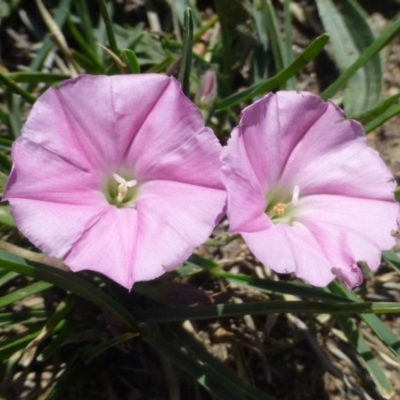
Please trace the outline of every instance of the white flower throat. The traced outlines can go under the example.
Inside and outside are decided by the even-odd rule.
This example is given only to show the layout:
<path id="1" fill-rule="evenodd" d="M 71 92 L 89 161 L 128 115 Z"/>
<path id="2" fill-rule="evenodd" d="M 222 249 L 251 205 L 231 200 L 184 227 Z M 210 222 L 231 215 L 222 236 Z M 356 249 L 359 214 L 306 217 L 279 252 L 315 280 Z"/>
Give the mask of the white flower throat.
<path id="1" fill-rule="evenodd" d="M 133 180 L 127 181 L 119 175 L 115 173 L 114 172 L 113 177 L 119 184 L 117 189 L 118 193 L 117 196 L 117 200 L 118 202 L 122 202 L 125 198 L 128 192 L 128 189 L 133 187 L 137 185 L 137 180 Z"/>
<path id="2" fill-rule="evenodd" d="M 288 203 L 278 202 L 280 203 L 275 204 L 270 212 L 270 215 L 272 218 L 277 217 L 279 218 L 284 216 L 288 206 L 295 205 L 298 203 L 299 197 L 299 187 L 300 186 L 296 185 L 293 190 L 292 197 L 291 201 Z"/>

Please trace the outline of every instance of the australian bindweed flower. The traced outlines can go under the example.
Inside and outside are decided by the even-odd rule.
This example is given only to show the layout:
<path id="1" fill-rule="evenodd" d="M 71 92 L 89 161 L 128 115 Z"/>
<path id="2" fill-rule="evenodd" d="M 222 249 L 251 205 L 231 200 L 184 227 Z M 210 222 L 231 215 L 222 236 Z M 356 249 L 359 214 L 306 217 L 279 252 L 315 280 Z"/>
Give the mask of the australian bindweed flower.
<path id="1" fill-rule="evenodd" d="M 240 233 L 250 249 L 261 262 L 279 273 L 292 273 L 316 286 L 325 286 L 337 276 L 350 288 L 361 284 L 363 277 L 356 263 L 363 260 L 371 270 L 376 270 L 380 263 L 381 250 L 392 248 L 396 242 L 395 233 L 398 228 L 399 207 L 393 195 L 396 184 L 393 176 L 375 151 L 367 146 L 362 126 L 356 121 L 346 120 L 343 112 L 331 102 L 324 102 L 317 96 L 304 92 L 281 91 L 276 94 L 270 94 L 244 110 L 239 126 L 235 128 L 226 148 L 222 152 L 222 178 L 228 193 L 227 210 L 231 233 Z"/>
<path id="2" fill-rule="evenodd" d="M 34 244 L 52 257 L 61 258 L 72 271 L 91 270 L 100 272 L 129 289 L 136 281 L 150 280 L 179 265 L 190 255 L 194 248 L 205 241 L 223 214 L 227 196 L 219 177 L 219 158 L 221 147 L 211 130 L 205 127 L 200 112 L 182 93 L 179 84 L 175 79 L 153 74 L 105 77 L 85 75 L 63 83 L 58 90 L 51 88 L 37 100 L 23 129 L 22 135 L 12 147 L 13 166 L 3 199 L 10 201 L 12 214 L 18 227 Z"/>

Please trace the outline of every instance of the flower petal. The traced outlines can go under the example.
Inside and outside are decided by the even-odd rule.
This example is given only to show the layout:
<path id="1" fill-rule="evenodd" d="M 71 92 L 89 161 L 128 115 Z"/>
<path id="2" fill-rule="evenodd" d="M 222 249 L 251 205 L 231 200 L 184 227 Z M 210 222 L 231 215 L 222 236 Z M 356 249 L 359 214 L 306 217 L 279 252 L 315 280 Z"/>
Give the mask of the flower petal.
<path id="1" fill-rule="evenodd" d="M 258 231 L 269 228 L 272 224 L 264 212 L 266 207 L 266 199 L 262 188 L 254 173 L 250 161 L 247 157 L 244 141 L 244 137 L 236 127 L 232 133 L 227 146 L 222 150 L 221 155 L 222 166 L 221 171 L 221 178 L 228 192 L 227 207 L 231 233 Z"/>
<path id="2" fill-rule="evenodd" d="M 336 277 L 331 270 L 333 266 L 325 256 L 321 248 L 309 230 L 303 224 L 295 223 L 291 226 L 284 224 L 278 224 L 269 229 L 258 232 L 243 233 L 242 236 L 249 248 L 260 261 L 275 271 L 281 273 L 289 273 L 293 272 L 299 277 L 316 286 L 325 286 Z"/>
<path id="3" fill-rule="evenodd" d="M 14 198 L 11 202 L 11 213 L 20 231 L 36 246 L 52 257 L 60 258 L 64 258 L 76 241 L 79 241 L 84 232 L 88 230 L 101 218 L 105 210 L 105 206 L 83 205 L 74 205 L 51 202 L 43 200 Z"/>
<path id="4" fill-rule="evenodd" d="M 273 186 L 280 180 L 282 171 L 290 154 L 310 128 L 324 113 L 327 106 L 318 97 L 306 92 L 279 92 L 275 94 L 270 94 L 243 110 L 239 128 L 243 138 L 249 160 L 256 175 L 263 189 Z"/>
<path id="5" fill-rule="evenodd" d="M 204 127 L 204 121 L 200 112 L 194 104 L 188 100 L 181 90 L 180 85 L 177 81 L 172 80 L 159 98 L 157 103 L 141 126 L 126 156 L 127 160 L 135 160 L 135 176 L 140 180 L 173 180 L 207 187 L 222 188 L 219 175 L 219 158 L 221 147 L 216 137 L 210 129 Z"/>
<path id="6" fill-rule="evenodd" d="M 205 241 L 221 218 L 225 209 L 226 194 L 224 190 L 209 188 L 169 181 L 153 181 L 147 183 L 141 188 L 140 197 L 136 204 L 138 215 L 138 228 L 136 240 L 134 281 L 140 281 L 152 279 L 171 269 L 179 266 L 190 256 L 194 249 Z"/>
<path id="7" fill-rule="evenodd" d="M 101 273 L 130 290 L 133 284 L 134 264 L 133 256 L 136 243 L 135 239 L 137 228 L 137 213 L 135 209 L 129 208 L 122 208 L 108 207 L 106 211 L 102 216 L 91 228 L 85 231 L 80 240 L 75 243 L 65 260 L 65 264 L 73 271 L 90 270 Z"/>
<path id="8" fill-rule="evenodd" d="M 320 245 L 324 250 L 327 257 L 337 269 L 347 269 L 358 261 L 365 261 L 371 270 L 376 270 L 380 264 L 381 250 L 391 249 L 396 243 L 396 239 L 391 233 L 398 230 L 399 205 L 395 202 L 379 201 L 374 199 L 354 198 L 350 197 L 321 194 L 302 198 L 299 205 L 297 220 L 308 227 Z"/>
<path id="9" fill-rule="evenodd" d="M 38 99 L 24 128 L 23 132 L 24 136 L 33 141 L 62 156 L 70 158 L 81 165 L 86 161 L 85 168 L 89 164 L 94 171 L 106 174 L 115 172 L 135 136 L 153 108 L 157 106 L 158 100 L 172 79 L 161 75 L 149 74 L 144 75 L 114 76 L 98 76 L 82 75 L 75 79 L 69 80 L 60 85 L 60 90 L 51 89 Z M 83 97 L 85 101 L 76 101 Z"/>
<path id="10" fill-rule="evenodd" d="M 15 198 L 22 198 L 73 205 L 105 205 L 106 201 L 100 190 L 101 184 L 97 176 L 72 164 L 67 160 L 53 153 L 42 146 L 28 140 L 24 137 L 20 137 L 14 144 L 12 148 L 12 157 L 14 161 L 19 160 L 21 162 L 14 162 L 13 168 L 9 178 L 3 200 L 10 200 L 12 205 Z M 15 214 L 19 212 L 14 208 Z"/>

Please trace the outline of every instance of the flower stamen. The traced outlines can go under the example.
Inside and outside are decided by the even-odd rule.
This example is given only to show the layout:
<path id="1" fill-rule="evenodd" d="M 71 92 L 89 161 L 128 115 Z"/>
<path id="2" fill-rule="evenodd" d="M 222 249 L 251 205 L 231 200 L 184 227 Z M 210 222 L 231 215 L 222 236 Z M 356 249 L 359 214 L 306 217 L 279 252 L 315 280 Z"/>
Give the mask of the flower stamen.
<path id="1" fill-rule="evenodd" d="M 278 203 L 273 207 L 272 212 L 273 215 L 276 216 L 280 217 L 284 215 L 285 211 L 285 209 L 286 205 L 283 203 Z"/>
<path id="2" fill-rule="evenodd" d="M 128 191 L 128 189 L 133 187 L 137 184 L 137 180 L 133 180 L 127 181 L 119 175 L 115 173 L 114 175 L 113 173 L 113 177 L 119 184 L 117 189 L 118 191 L 117 200 L 118 202 L 122 202 L 125 198 Z"/>
<path id="3" fill-rule="evenodd" d="M 268 212 L 266 213 L 270 215 L 271 218 L 275 219 L 275 217 L 279 218 L 284 216 L 286 212 L 290 212 L 290 206 L 294 206 L 298 204 L 299 198 L 299 186 L 297 185 L 293 188 L 292 198 L 290 202 L 283 203 L 285 202 L 280 202 L 274 205 L 271 210 L 269 214 Z"/>

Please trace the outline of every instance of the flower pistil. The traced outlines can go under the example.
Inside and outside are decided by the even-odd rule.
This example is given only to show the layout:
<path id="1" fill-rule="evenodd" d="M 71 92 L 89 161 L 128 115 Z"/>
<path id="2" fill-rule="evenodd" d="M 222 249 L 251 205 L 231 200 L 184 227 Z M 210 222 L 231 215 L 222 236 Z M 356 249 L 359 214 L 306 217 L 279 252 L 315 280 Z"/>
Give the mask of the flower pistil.
<path id="1" fill-rule="evenodd" d="M 127 181 L 122 177 L 116 173 L 115 174 L 114 172 L 113 177 L 119 184 L 117 189 L 118 191 L 117 200 L 118 202 L 122 202 L 125 198 L 129 188 L 136 186 L 137 182 L 137 180 L 133 180 Z"/>

